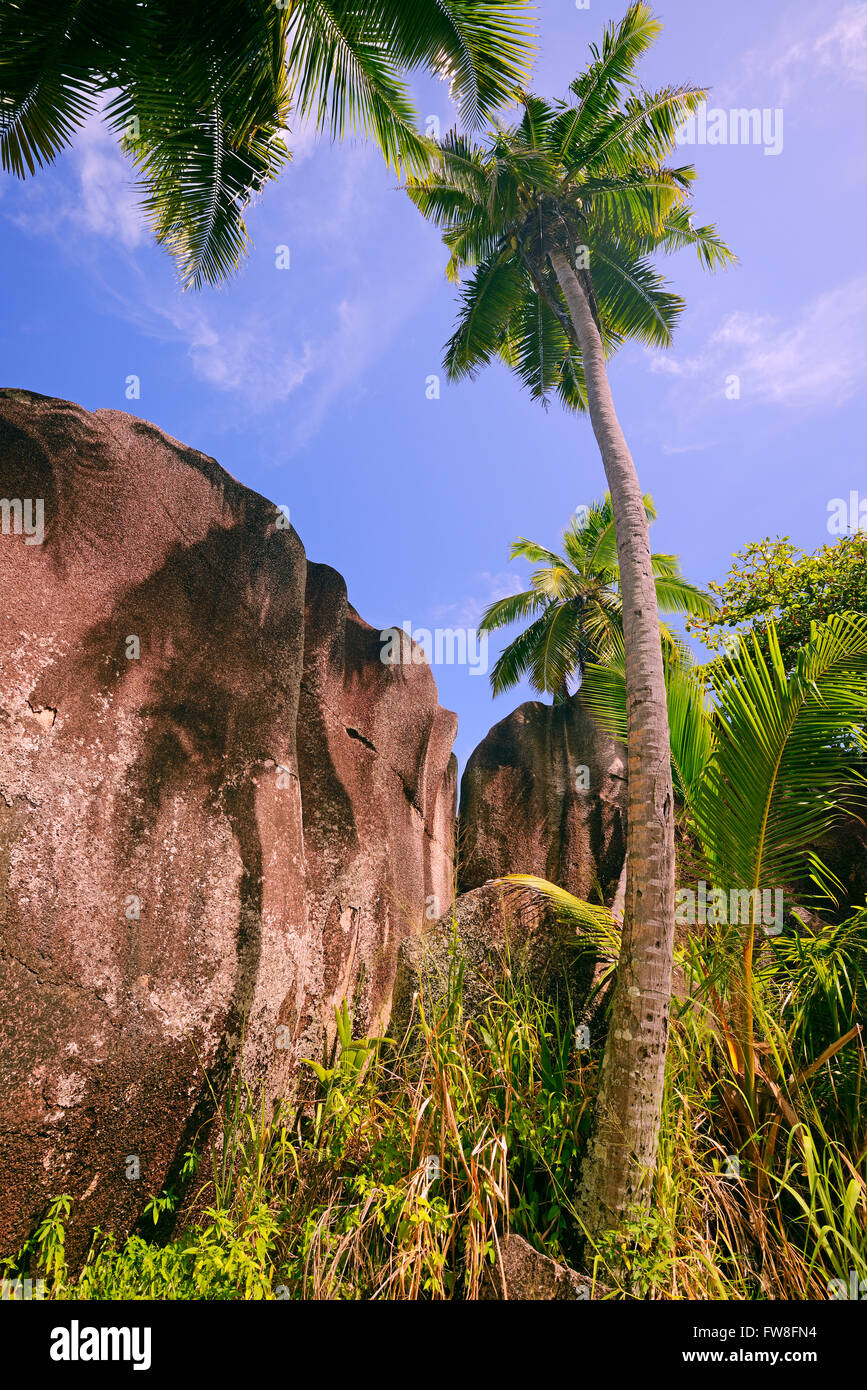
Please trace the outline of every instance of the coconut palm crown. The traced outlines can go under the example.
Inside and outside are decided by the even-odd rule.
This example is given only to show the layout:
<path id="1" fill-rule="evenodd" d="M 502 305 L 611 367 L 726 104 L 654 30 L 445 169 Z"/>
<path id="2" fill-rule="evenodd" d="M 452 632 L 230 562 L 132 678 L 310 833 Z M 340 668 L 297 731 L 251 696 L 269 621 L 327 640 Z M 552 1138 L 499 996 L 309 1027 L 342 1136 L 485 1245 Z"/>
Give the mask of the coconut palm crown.
<path id="1" fill-rule="evenodd" d="M 634 67 L 662 28 L 645 3 L 635 3 L 620 24 L 607 27 L 601 47 L 591 46 L 593 61 L 570 85 L 571 100 L 547 101 L 528 93 L 521 96 L 522 116 L 514 125 L 496 125 L 483 145 L 452 131 L 440 143 L 440 164 L 429 176 L 408 181 L 407 192 L 419 210 L 441 230 L 451 254 L 446 272 L 454 283 L 470 270 L 461 288 L 458 326 L 446 348 L 445 365 L 451 378 L 471 376 L 496 357 L 511 366 L 535 398 L 557 397 L 570 409 L 586 409 L 587 401 L 580 347 L 568 306 L 549 259 L 552 248 L 565 251 L 588 296 L 608 356 L 628 338 L 666 348 L 685 301 L 670 291 L 649 257 L 693 246 L 705 267 L 713 270 L 735 260 L 713 226 L 695 226 L 690 200 L 693 166 L 666 164 L 681 125 L 706 97 L 703 88 L 669 85 L 651 93 L 637 88 Z"/>
<path id="2" fill-rule="evenodd" d="M 480 621 L 480 629 L 491 631 L 531 617 L 530 624 L 506 646 L 491 671 L 491 686 L 496 695 L 510 688 L 528 673 L 532 688 L 561 700 L 569 693 L 570 681 L 582 679 L 587 664 L 608 661 L 622 646 L 622 603 L 611 497 L 607 492 L 603 500 L 579 511 L 564 532 L 560 554 L 521 537 L 511 546 L 510 559 L 522 558 L 539 567 L 531 575 L 530 588 L 491 603 Z M 677 555 L 654 553 L 651 557 L 660 612 L 706 617 L 716 611 L 712 597 L 682 577 Z M 673 651 L 681 645 L 678 636 L 662 623 L 663 643 Z M 645 493 L 644 502 L 648 522 L 657 519 L 652 497 Z"/>

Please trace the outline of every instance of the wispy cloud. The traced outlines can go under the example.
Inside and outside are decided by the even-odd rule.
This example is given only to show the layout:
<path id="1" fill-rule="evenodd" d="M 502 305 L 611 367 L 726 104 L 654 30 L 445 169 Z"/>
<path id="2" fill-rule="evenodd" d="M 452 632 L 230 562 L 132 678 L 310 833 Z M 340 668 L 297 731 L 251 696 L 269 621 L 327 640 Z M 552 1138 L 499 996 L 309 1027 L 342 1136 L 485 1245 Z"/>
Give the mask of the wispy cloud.
<path id="1" fill-rule="evenodd" d="M 303 447 L 319 430 L 328 413 L 373 369 L 404 323 L 442 279 L 441 258 L 387 268 L 362 262 L 357 230 L 394 213 L 382 196 L 381 180 L 370 176 L 380 168 L 368 146 L 325 148 L 309 122 L 293 127 L 285 137 L 295 159 L 278 184 L 270 185 L 255 212 L 258 265 L 249 269 L 246 293 L 181 294 L 165 259 L 158 271 L 141 257 L 151 238 L 138 204 L 135 172 L 96 113 L 81 130 L 67 159 L 46 179 L 27 184 L 24 199 L 17 199 L 11 219 L 28 233 L 57 240 L 114 311 L 142 335 L 185 348 L 194 377 L 221 392 L 243 398 L 245 412 L 260 412 L 301 394 L 303 401 L 285 441 L 288 453 Z M 304 265 L 314 268 L 336 284 L 330 304 L 308 292 Z M 291 245 L 291 270 L 277 270 L 274 255 L 277 244 Z M 275 281 L 262 282 L 262 265 Z"/>
<path id="2" fill-rule="evenodd" d="M 496 600 L 521 592 L 526 587 L 520 576 L 506 571 L 497 573 L 481 572 L 473 576 L 474 591 L 451 604 L 436 606 L 431 613 L 432 621 L 438 625 L 475 630 L 485 610 Z"/>
<path id="3" fill-rule="evenodd" d="M 24 185 L 10 218 L 14 225 L 34 235 L 66 237 L 71 229 L 78 233 L 108 239 L 130 252 L 148 239 L 148 232 L 135 185 L 135 172 L 130 161 L 122 154 L 115 138 L 102 121 L 100 112 L 94 111 L 77 134 L 65 163 L 71 175 L 68 179 L 53 178 L 49 187 L 46 180 L 37 178 Z"/>
<path id="4" fill-rule="evenodd" d="M 709 441 L 705 442 L 695 443 L 680 445 L 675 445 L 666 442 L 662 444 L 662 453 L 667 456 L 677 456 L 695 453 L 703 452 L 710 448 L 715 446 L 716 441 Z"/>
<path id="5" fill-rule="evenodd" d="M 739 380 L 741 400 L 763 405 L 774 404 L 808 410 L 841 406 L 862 388 L 867 372 L 867 276 L 861 276 L 815 299 L 788 323 L 770 315 L 737 310 L 724 319 L 701 352 L 685 359 L 663 355 L 651 357 L 651 370 L 690 384 L 691 394 L 702 382 L 706 389 L 702 396 L 704 403 L 724 398 L 726 382 L 735 375 Z"/>
<path id="6" fill-rule="evenodd" d="M 829 23 L 827 10 L 819 5 L 803 22 L 793 38 L 791 16 L 787 15 L 781 25 L 779 42 L 747 52 L 740 71 L 749 80 L 760 78 L 763 82 L 774 81 L 777 85 L 776 101 L 788 101 L 811 81 L 832 79 L 836 83 L 842 82 L 861 88 L 867 87 L 867 3 L 848 3 L 839 7 Z"/>

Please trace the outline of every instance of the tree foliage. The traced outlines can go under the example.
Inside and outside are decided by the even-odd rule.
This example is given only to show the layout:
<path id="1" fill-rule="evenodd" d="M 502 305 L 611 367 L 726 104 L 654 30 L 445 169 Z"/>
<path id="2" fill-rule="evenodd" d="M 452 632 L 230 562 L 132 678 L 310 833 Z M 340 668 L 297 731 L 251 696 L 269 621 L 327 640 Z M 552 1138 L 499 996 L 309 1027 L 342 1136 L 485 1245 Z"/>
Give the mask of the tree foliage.
<path id="1" fill-rule="evenodd" d="M 733 555 L 734 563 L 724 583 L 709 583 L 709 590 L 718 600 L 718 608 L 707 614 L 690 615 L 686 627 L 700 635 L 709 648 L 718 651 L 737 645 L 733 630 L 739 628 L 754 632 L 766 657 L 771 653 L 769 630 L 772 619 L 784 666 L 789 671 L 794 669 L 798 650 L 810 639 L 811 624 L 842 612 L 867 613 L 867 534 L 855 533 L 808 553 L 792 545 L 787 537 L 752 542 Z"/>
<path id="2" fill-rule="evenodd" d="M 490 631 L 527 619 L 533 620 L 501 653 L 490 675 L 494 694 L 504 692 L 528 673 L 533 689 L 562 698 L 568 693 L 569 680 L 580 679 L 588 663 L 615 659 L 623 644 L 622 606 L 613 512 L 609 493 L 572 521 L 563 536 L 560 554 L 521 537 L 511 546 L 510 559 L 522 558 L 537 566 L 531 576 L 529 590 L 495 601 L 482 616 L 479 629 Z M 710 615 L 714 608 L 709 596 L 682 577 L 677 556 L 659 553 L 651 557 L 660 611 L 668 613 Z M 645 513 L 650 522 L 657 516 L 650 494 L 644 496 Z M 663 637 L 668 647 L 677 647 L 677 637 L 663 624 Z"/>
<path id="3" fill-rule="evenodd" d="M 673 326 L 685 306 L 653 265 L 652 254 L 694 247 L 703 265 L 711 270 L 735 259 L 712 226 L 695 226 L 690 199 L 694 167 L 668 164 L 679 127 L 706 97 L 703 89 L 672 85 L 653 91 L 639 88 L 635 67 L 662 27 L 646 3 L 633 3 L 621 23 L 607 26 L 601 45 L 591 45 L 592 60 L 570 85 L 570 99 L 552 102 L 524 92 L 518 121 L 496 124 L 482 144 L 453 131 L 439 143 L 439 163 L 427 176 L 411 178 L 406 191 L 425 217 L 441 229 L 450 254 L 447 275 L 460 286 L 458 324 L 445 350 L 446 370 L 451 378 L 471 377 L 497 357 L 513 369 L 534 398 L 546 403 L 554 396 L 569 409 L 586 410 L 586 391 L 579 345 L 563 294 L 547 257 L 553 246 L 564 248 L 583 278 L 607 353 L 630 338 L 657 347 L 670 345 Z"/>
<path id="4" fill-rule="evenodd" d="M 144 209 L 158 242 L 176 258 L 184 285 L 214 284 L 235 271 L 248 243 L 243 208 L 290 159 L 291 127 L 300 118 L 336 137 L 355 131 L 373 137 L 392 167 L 420 171 L 430 166 L 430 144 L 419 134 L 405 73 L 420 67 L 448 80 L 465 124 L 476 125 L 503 104 L 526 78 L 531 48 L 527 0 L 303 0 L 185 0 L 131 4 L 126 0 L 11 0 L 0 8 L 0 165 L 21 178 L 54 161 L 91 114 L 100 109 L 138 169 Z"/>

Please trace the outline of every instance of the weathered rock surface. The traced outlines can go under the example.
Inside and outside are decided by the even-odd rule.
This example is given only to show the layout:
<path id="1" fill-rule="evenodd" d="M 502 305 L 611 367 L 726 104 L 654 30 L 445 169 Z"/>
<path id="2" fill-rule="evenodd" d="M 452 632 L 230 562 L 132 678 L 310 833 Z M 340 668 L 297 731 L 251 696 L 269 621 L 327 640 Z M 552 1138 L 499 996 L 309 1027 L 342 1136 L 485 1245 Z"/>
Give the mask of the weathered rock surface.
<path id="1" fill-rule="evenodd" d="M 383 665 L 377 635 L 350 606 L 339 574 L 307 562 L 300 540 L 266 500 L 237 483 L 213 461 L 133 417 L 14 391 L 0 392 L 0 499 L 44 499 L 45 541 L 15 533 L 13 508 L 4 513 L 0 555 L 0 1254 L 18 1248 L 50 1194 L 72 1194 L 80 1232 L 97 1223 L 128 1230 L 146 1197 L 169 1181 L 212 1110 L 204 1068 L 218 1092 L 237 1063 L 274 1098 L 288 1086 L 300 1056 L 317 1054 L 336 999 L 356 996 L 358 1024 L 375 1027 L 387 1016 L 399 941 L 422 925 L 427 897 L 451 898 L 455 772 L 450 750 L 457 720 L 438 706 L 434 678 L 426 665 Z"/>
<path id="2" fill-rule="evenodd" d="M 600 1297 L 605 1290 L 598 1283 L 594 1286 L 591 1280 L 572 1269 L 535 1250 L 525 1239 L 515 1234 L 507 1234 L 501 1239 L 499 1257 L 494 1268 L 488 1271 L 481 1298 L 491 1301 L 501 1300 L 516 1301 L 553 1301 L 586 1300 Z"/>
<path id="3" fill-rule="evenodd" d="M 493 882 L 458 896 L 451 910 L 419 934 L 406 938 L 399 949 L 390 1026 L 391 1036 L 402 1037 L 413 1018 L 414 997 L 420 990 L 427 1010 L 446 994 L 450 973 L 459 961 L 462 966 L 462 1006 L 467 1017 L 481 1013 L 491 998 L 492 987 L 502 981 L 507 966 L 513 974 L 520 972 L 541 995 L 569 984 L 577 1001 L 585 994 L 587 985 L 587 964 L 564 944 L 564 930 L 558 927 L 551 913 L 519 898 Z"/>
<path id="4" fill-rule="evenodd" d="M 461 893 L 508 873 L 519 872 L 547 878 L 583 898 L 591 897 L 597 884 L 610 904 L 624 859 L 626 834 L 625 752 L 594 725 L 576 697 L 557 705 L 529 701 L 493 727 L 471 756 L 461 781 L 458 886 Z"/>

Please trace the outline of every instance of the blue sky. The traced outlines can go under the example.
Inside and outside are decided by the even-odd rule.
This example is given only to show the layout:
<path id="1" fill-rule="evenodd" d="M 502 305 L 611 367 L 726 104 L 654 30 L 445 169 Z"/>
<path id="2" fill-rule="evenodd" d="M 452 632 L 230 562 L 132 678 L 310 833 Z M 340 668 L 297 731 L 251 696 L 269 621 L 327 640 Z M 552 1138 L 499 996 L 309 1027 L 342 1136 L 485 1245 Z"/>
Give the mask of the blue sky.
<path id="1" fill-rule="evenodd" d="M 310 558 L 339 568 L 360 614 L 374 626 L 473 626 L 487 602 L 520 586 L 527 572 L 507 559 L 511 541 L 520 534 L 553 546 L 575 507 L 602 495 L 604 477 L 588 421 L 531 403 L 504 367 L 489 368 L 476 382 L 449 386 L 440 370 L 441 349 L 454 319 L 454 290 L 443 279 L 444 250 L 373 150 L 356 141 L 334 146 L 297 131 L 294 163 L 251 212 L 253 251 L 236 281 L 220 291 L 181 295 L 170 260 L 151 245 L 136 209 L 130 171 L 96 120 L 67 156 L 26 184 L 0 179 L 0 262 L 6 269 L 0 381 L 97 407 L 129 409 L 215 458 L 234 476 L 289 509 Z M 686 575 L 699 584 L 725 576 L 733 550 L 765 535 L 786 534 L 808 550 L 826 542 L 829 499 L 867 488 L 864 453 L 867 364 L 867 271 L 864 260 L 867 5 L 829 0 L 731 0 L 723 7 L 669 0 L 657 6 L 666 30 L 641 70 L 646 86 L 685 81 L 710 87 L 709 107 L 782 110 L 782 150 L 768 155 L 761 144 L 693 145 L 681 153 L 696 164 L 698 220 L 715 221 L 741 259 L 738 267 L 711 278 L 686 253 L 668 261 L 666 270 L 688 304 L 673 350 L 663 355 L 630 346 L 611 364 L 612 387 L 643 487 L 654 495 L 661 516 L 652 533 L 655 548 L 680 554 Z M 588 46 L 627 4 L 541 0 L 534 90 L 559 97 L 586 60 Z M 456 750 L 462 762 L 489 727 L 527 697 L 525 689 L 492 699 L 486 678 L 457 665 L 435 667 L 441 702 L 461 716 Z M 444 85 L 423 79 L 415 84 L 421 113 L 451 126 L 454 112 Z M 428 399 L 425 383 L 434 372 L 442 376 L 440 399 Z M 126 378 L 140 377 L 140 400 L 125 399 Z M 289 246 L 291 267 L 276 268 L 279 246 Z M 739 399 L 725 394 L 731 376 L 740 378 Z"/>

